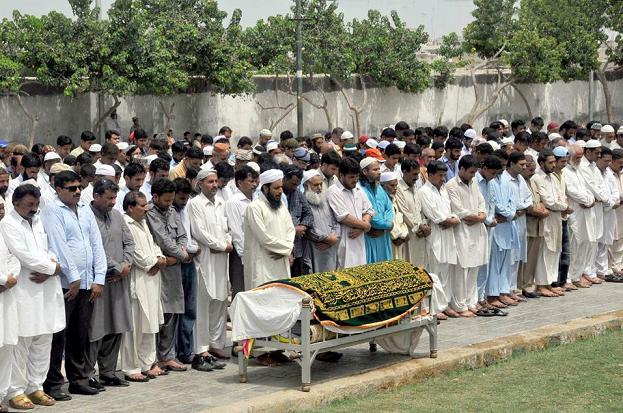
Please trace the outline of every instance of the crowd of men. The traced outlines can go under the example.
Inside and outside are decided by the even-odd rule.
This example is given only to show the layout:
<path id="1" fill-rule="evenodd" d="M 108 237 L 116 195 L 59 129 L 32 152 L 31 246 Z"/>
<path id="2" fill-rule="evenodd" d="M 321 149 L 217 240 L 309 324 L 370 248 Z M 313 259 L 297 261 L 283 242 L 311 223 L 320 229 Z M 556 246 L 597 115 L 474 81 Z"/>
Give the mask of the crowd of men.
<path id="1" fill-rule="evenodd" d="M 190 368 L 204 372 L 225 368 L 228 302 L 238 293 L 274 280 L 400 258 L 430 271 L 443 289 L 432 309 L 440 321 L 450 317 L 505 316 L 509 308 L 531 299 L 562 296 L 571 291 L 604 282 L 623 282 L 623 227 L 621 211 L 623 155 L 623 127 L 592 122 L 583 126 L 569 120 L 560 125 L 534 118 L 527 129 L 524 121 L 496 121 L 478 133 L 470 126 L 411 129 L 404 121 L 383 130 L 379 137 L 359 136 L 338 128 L 328 133 L 296 138 L 287 130 L 276 136 L 264 128 L 256 138 L 232 138 L 232 129 L 223 126 L 217 136 L 186 133 L 177 141 L 172 134 L 149 136 L 135 121 L 126 142 L 117 130 L 109 130 L 102 145 L 91 131 L 82 132 L 77 147 L 71 137 L 59 136 L 56 146 L 36 144 L 30 150 L 20 143 L 0 143 L 0 399 L 17 410 L 72 399 L 62 388 L 65 379 L 60 368 L 64 359 L 69 394 L 96 395 L 108 386 L 126 386 Z"/>

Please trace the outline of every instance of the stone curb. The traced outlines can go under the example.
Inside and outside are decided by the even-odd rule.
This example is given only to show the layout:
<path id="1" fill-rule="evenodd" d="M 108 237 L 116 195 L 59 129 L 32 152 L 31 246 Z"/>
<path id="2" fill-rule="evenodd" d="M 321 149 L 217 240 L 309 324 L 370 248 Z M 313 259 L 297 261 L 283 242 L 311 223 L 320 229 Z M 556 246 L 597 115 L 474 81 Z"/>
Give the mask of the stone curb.
<path id="1" fill-rule="evenodd" d="M 576 319 L 560 324 L 548 325 L 531 330 L 478 343 L 439 352 L 437 359 L 421 358 L 400 362 L 363 373 L 322 382 L 312 383 L 310 393 L 304 393 L 298 388 L 284 390 L 238 402 L 213 408 L 204 412 L 211 412 L 246 413 L 299 411 L 321 406 L 330 402 L 348 397 L 365 395 L 375 391 L 389 389 L 401 386 L 454 370 L 487 366 L 507 359 L 513 354 L 543 349 L 552 346 L 568 343 L 602 334 L 606 331 L 623 328 L 623 309 L 589 317 Z M 250 376 L 251 382 L 259 378 Z"/>

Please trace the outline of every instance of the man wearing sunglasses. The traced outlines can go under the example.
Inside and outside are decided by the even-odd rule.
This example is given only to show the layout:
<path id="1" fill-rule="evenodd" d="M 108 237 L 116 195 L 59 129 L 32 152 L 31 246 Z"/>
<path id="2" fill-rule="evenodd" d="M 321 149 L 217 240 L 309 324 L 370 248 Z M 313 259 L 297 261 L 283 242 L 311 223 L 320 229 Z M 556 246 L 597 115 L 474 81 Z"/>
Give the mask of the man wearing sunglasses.
<path id="1" fill-rule="evenodd" d="M 74 394 L 95 395 L 99 391 L 89 386 L 90 367 L 87 360 L 87 353 L 89 346 L 88 334 L 93 304 L 101 295 L 107 272 L 107 261 L 97 223 L 89 206 L 80 202 L 81 188 L 79 175 L 72 171 L 65 171 L 55 175 L 54 186 L 58 197 L 42 210 L 42 219 L 52 252 L 58 257 L 61 268 L 61 283 L 65 299 L 66 329 L 53 335 L 50 368 L 44 386 L 44 391 L 56 400 L 67 400 L 71 398 L 60 389 L 64 381 L 61 371 L 63 352 L 65 353 L 65 369 L 69 383 L 69 392 Z"/>

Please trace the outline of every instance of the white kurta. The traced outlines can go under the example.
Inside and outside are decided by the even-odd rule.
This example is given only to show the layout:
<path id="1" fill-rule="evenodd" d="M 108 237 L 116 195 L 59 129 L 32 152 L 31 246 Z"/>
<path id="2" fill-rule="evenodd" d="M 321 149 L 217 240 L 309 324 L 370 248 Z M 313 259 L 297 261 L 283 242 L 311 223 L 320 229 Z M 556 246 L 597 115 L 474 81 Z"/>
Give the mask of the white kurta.
<path id="1" fill-rule="evenodd" d="M 620 203 L 619 182 L 618 176 L 615 176 L 614 172 L 608 167 L 602 174 L 606 190 L 608 194 L 609 199 L 608 203 L 604 203 L 603 220 L 604 228 L 601 243 L 608 245 L 612 245 L 618 234 L 617 221 L 617 210 L 620 208 L 614 209 L 612 208 L 615 204 Z"/>
<path id="2" fill-rule="evenodd" d="M 202 193 L 189 201 L 187 209 L 189 215 L 192 239 L 199 244 L 202 253 L 194 258 L 198 275 L 204 283 L 211 298 L 224 302 L 227 298 L 228 286 L 228 254 L 224 252 L 228 245 L 232 240 L 228 230 L 227 220 L 225 216 L 225 202 L 220 196 L 216 195 L 213 203 Z"/>
<path id="3" fill-rule="evenodd" d="M 32 271 L 50 275 L 54 274 L 56 268 L 55 257 L 48 247 L 48 239 L 38 214 L 32 219 L 32 226 L 17 213 L 14 209 L 0 223 L 0 230 L 8 248 L 19 261 L 21 266 L 18 283 L 14 288 L 15 294 L 18 304 L 18 319 L 17 324 L 20 337 L 31 337 L 58 332 L 65 328 L 65 304 L 59 276 L 51 276 L 44 282 L 39 284 L 30 280 Z"/>
<path id="4" fill-rule="evenodd" d="M 17 344 L 19 331 L 17 322 L 18 310 L 15 293 L 13 288 L 0 293 L 0 348 L 11 345 Z M 4 286 L 10 274 L 17 278 L 19 283 L 20 264 L 16 257 L 13 256 L 8 249 L 3 237 L 0 237 L 0 285 Z M 4 383 L 0 383 L 0 390 L 8 388 L 9 382 Z M 7 363 L 10 367 L 10 356 Z"/>
<path id="5" fill-rule="evenodd" d="M 422 213 L 420 200 L 418 191 L 415 184 L 410 187 L 404 180 L 400 179 L 396 196 L 396 204 L 398 208 L 403 214 L 405 223 L 409 229 L 410 233 L 410 238 L 407 244 L 408 258 L 413 265 L 421 267 L 425 267 L 427 262 L 426 243 L 426 238 L 420 238 L 415 234 L 419 229 L 420 225 L 427 223 L 425 216 Z"/>
<path id="6" fill-rule="evenodd" d="M 463 268 L 472 268 L 482 266 L 488 262 L 488 235 L 484 223 L 469 225 L 462 221 L 460 224 L 454 227 L 454 231 L 457 253 L 457 263 Z M 449 181 L 446 185 L 446 189 L 451 201 L 451 211 L 462 220 L 467 216 L 479 215 L 481 213 L 486 213 L 485 203 L 484 198 L 480 191 L 477 181 L 473 178 L 467 186 L 458 175 Z"/>
<path id="7" fill-rule="evenodd" d="M 431 233 L 426 242 L 429 258 L 433 257 L 439 262 L 453 265 L 457 263 L 457 252 L 454 232 L 452 228 L 446 229 L 442 229 L 439 224 L 451 217 L 457 217 L 452 212 L 450 198 L 444 185 L 439 190 L 428 181 L 419 189 L 419 193 L 422 206 L 422 212 L 428 218 L 431 223 Z"/>
<path id="8" fill-rule="evenodd" d="M 390 232 L 390 236 L 392 241 L 400 239 L 403 240 L 407 238 L 410 234 L 409 229 L 404 221 L 404 216 L 400 210 L 397 207 L 395 196 L 392 200 L 392 204 L 394 212 L 393 226 Z M 395 259 L 408 260 L 406 243 L 402 243 L 401 245 L 397 245 L 392 242 L 392 257 Z"/>
<path id="9" fill-rule="evenodd" d="M 130 274 L 130 285 L 131 297 L 139 302 L 141 311 L 140 318 L 141 324 L 145 329 L 134 334 L 154 333 L 158 333 L 160 324 L 164 323 L 163 311 L 160 298 L 160 271 L 152 276 L 147 273 L 157 262 L 159 256 L 164 257 L 160 249 L 154 240 L 149 230 L 145 220 L 138 222 L 127 215 L 124 215 L 124 219 L 129 228 L 135 243 L 134 260 Z M 135 314 L 133 319 L 137 320 L 137 315 Z"/>
<path id="10" fill-rule="evenodd" d="M 353 239 L 348 236 L 351 228 L 342 223 L 349 215 L 357 219 L 362 219 L 365 214 L 372 216 L 374 215 L 374 211 L 368 198 L 362 189 L 358 186 L 351 190 L 346 189 L 338 179 L 327 191 L 327 201 L 336 219 L 341 224 L 340 241 L 338 245 L 338 249 L 337 268 L 348 268 L 366 264 L 366 259 L 365 238 L 363 234 L 358 237 Z"/>
<path id="11" fill-rule="evenodd" d="M 603 204 L 608 204 L 609 198 L 601 172 L 596 166 L 595 162 L 589 162 L 584 156 L 581 161 L 578 169 L 589 189 L 592 193 L 595 199 L 595 235 L 597 240 L 601 239 L 603 235 Z"/>
<path id="12" fill-rule="evenodd" d="M 294 245 L 295 231 L 288 209 L 283 204 L 277 209 L 272 208 L 263 194 L 246 208 L 244 222 L 244 255 L 242 259 L 244 267 L 245 288 L 251 289 L 267 282 L 290 277 L 289 255 L 291 254 Z M 275 260 L 270 254 L 272 252 L 280 255 L 283 257 Z"/>
<path id="13" fill-rule="evenodd" d="M 563 170 L 563 175 L 566 185 L 566 193 L 569 204 L 574 211 L 568 218 L 569 228 L 580 242 L 596 242 L 597 240 L 595 212 L 593 207 L 589 208 L 584 208 L 580 205 L 589 205 L 593 204 L 595 200 L 594 196 L 590 190 L 588 184 L 584 179 L 583 175 L 579 172 L 578 168 L 572 165 L 567 165 Z"/>

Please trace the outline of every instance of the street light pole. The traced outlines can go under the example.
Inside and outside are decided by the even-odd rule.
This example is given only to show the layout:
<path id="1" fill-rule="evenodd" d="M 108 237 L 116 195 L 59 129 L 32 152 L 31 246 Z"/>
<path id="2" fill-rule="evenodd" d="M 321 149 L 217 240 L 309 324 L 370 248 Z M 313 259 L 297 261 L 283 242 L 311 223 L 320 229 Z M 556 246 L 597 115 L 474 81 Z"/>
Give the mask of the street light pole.
<path id="1" fill-rule="evenodd" d="M 302 59 L 302 28 L 301 5 L 301 0 L 296 0 L 295 19 L 297 23 L 296 30 L 296 73 L 297 95 L 297 137 L 301 137 L 304 136 L 303 120 L 303 102 L 302 98 L 303 88 Z"/>

